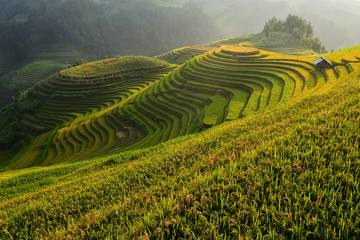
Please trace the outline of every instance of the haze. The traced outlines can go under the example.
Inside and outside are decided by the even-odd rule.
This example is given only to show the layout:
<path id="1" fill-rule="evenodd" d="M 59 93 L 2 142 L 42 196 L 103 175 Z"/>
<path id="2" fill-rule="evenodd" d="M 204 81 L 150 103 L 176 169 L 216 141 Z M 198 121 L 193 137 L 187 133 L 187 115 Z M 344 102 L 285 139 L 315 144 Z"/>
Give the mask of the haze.
<path id="1" fill-rule="evenodd" d="M 130 55 L 136 55 L 155 56 L 179 47 L 208 43 L 216 40 L 261 32 L 266 21 L 273 17 L 285 19 L 288 14 L 296 14 L 311 22 L 314 28 L 315 37 L 319 37 L 328 51 L 359 45 L 360 33 L 360 1 L 356 0 L 246 0 L 141 0 L 134 1 L 124 0 L 108 0 L 104 1 L 96 0 L 75 0 L 71 1 L 39 0 L 34 1 L 22 0 L 2 0 L 0 4 L 0 30 L 1 34 L 0 43 L 0 106 L 4 106 L 9 103 L 12 96 L 16 96 L 19 90 L 25 90 L 48 75 L 68 66 L 80 58 L 90 61 L 100 59 L 105 56 Z M 31 78 L 29 71 L 37 73 Z"/>

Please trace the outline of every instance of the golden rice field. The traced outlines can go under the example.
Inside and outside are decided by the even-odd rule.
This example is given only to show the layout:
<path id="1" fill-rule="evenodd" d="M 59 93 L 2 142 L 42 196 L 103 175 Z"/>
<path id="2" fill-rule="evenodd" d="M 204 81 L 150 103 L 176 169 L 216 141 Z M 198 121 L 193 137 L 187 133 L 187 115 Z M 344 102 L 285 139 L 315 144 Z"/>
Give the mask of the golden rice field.
<path id="1" fill-rule="evenodd" d="M 321 70 L 314 65 L 317 55 L 299 56 L 272 52 L 253 47 L 218 42 L 216 47 L 196 52 L 190 47 L 177 50 L 155 58 L 139 57 L 114 58 L 82 65 L 62 71 L 38 83 L 1 112 L 0 140 L 17 139 L 13 146 L 0 148 L 0 239 L 359 239 L 360 198 L 359 193 L 360 155 L 359 140 L 360 118 L 360 46 L 324 55 L 334 66 Z"/>
<path id="2" fill-rule="evenodd" d="M 258 114 L 283 105 L 299 101 L 305 97 L 327 91 L 340 83 L 356 77 L 359 61 L 359 52 L 335 53 L 326 57 L 334 64 L 334 68 L 323 70 L 317 69 L 313 62 L 318 56 L 295 56 L 273 53 L 251 47 L 237 46 L 223 46 L 192 58 L 184 64 L 177 67 L 161 60 L 142 57 L 128 57 L 108 59 L 71 68 L 52 76 L 33 87 L 33 94 L 40 93 L 46 98 L 37 108 L 26 111 L 21 115 L 21 123 L 29 134 L 23 140 L 25 147 L 19 152 L 8 159 L 6 169 L 16 169 L 34 166 L 43 166 L 76 161 L 94 156 L 147 147 L 181 136 L 198 132 L 221 123 Z"/>

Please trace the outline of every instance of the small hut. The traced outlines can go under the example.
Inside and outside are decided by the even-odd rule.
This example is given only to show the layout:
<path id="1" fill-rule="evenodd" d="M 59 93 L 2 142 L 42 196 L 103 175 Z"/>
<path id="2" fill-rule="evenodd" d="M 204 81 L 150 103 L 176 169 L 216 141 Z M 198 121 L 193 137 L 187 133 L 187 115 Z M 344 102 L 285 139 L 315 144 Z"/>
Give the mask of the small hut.
<path id="1" fill-rule="evenodd" d="M 327 59 L 322 56 L 313 62 L 315 63 L 315 64 L 317 68 L 321 69 L 328 68 L 332 67 L 332 65 Z"/>

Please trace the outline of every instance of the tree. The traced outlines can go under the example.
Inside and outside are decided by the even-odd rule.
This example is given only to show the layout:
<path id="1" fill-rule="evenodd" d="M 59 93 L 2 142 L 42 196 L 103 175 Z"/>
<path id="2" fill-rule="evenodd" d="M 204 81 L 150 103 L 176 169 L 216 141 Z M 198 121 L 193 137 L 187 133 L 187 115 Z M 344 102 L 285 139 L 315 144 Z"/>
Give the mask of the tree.
<path id="1" fill-rule="evenodd" d="M 313 37 L 314 31 L 312 26 L 310 22 L 306 25 L 305 29 L 305 33 L 307 38 L 309 38 Z"/>
<path id="2" fill-rule="evenodd" d="M 314 31 L 311 23 L 304 19 L 298 16 L 294 15 L 288 15 L 285 21 L 283 21 L 274 17 L 268 21 L 266 23 L 263 30 L 267 37 L 271 36 L 271 32 L 283 32 L 288 33 L 300 40 L 307 43 L 315 52 L 322 53 L 326 52 L 326 49 L 321 42 L 319 38 L 313 38 Z"/>
<path id="3" fill-rule="evenodd" d="M 81 65 L 87 62 L 81 59 L 77 59 L 77 61 L 76 59 L 72 66 L 73 67 Z"/>

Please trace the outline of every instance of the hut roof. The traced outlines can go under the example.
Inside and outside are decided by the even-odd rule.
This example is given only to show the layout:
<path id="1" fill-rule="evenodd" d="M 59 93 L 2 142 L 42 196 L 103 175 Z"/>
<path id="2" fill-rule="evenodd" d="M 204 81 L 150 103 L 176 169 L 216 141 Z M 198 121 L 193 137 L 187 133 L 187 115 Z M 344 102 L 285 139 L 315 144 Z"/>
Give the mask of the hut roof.
<path id="1" fill-rule="evenodd" d="M 330 65 L 331 67 L 332 65 L 327 59 L 322 56 L 313 62 L 317 65 L 322 62 L 324 61 Z"/>

